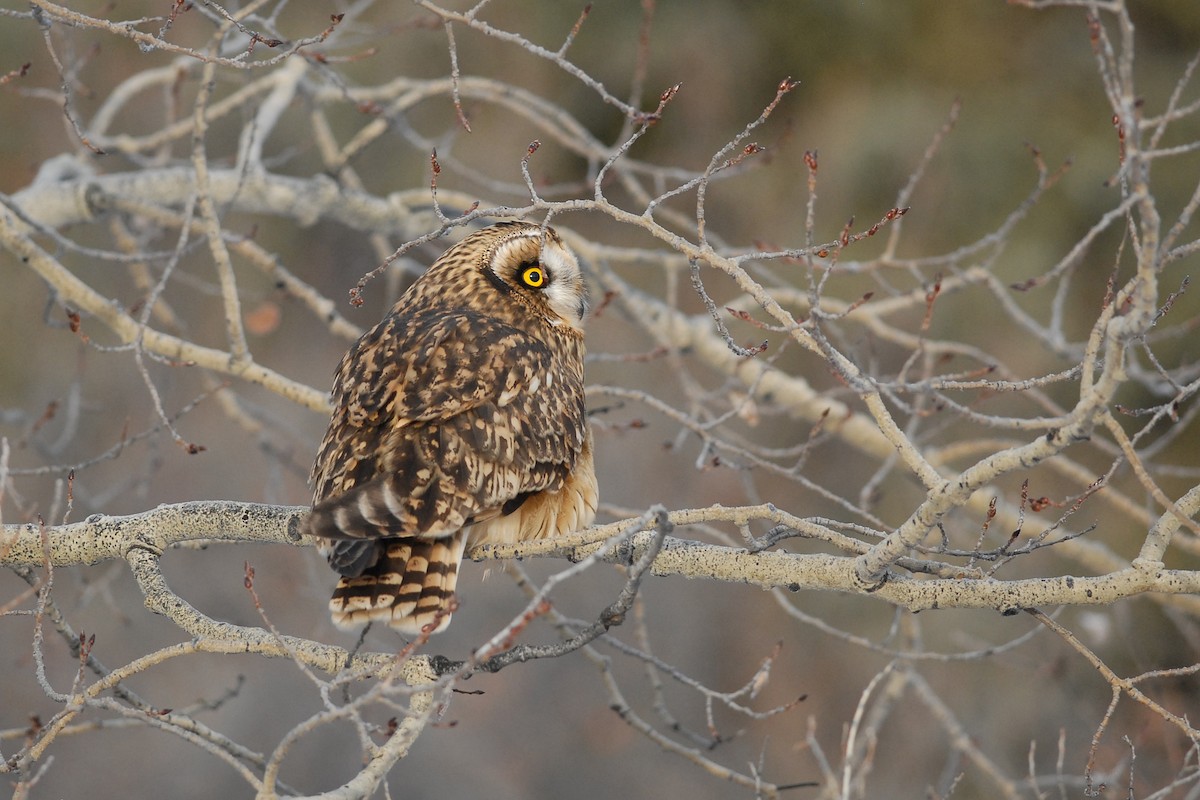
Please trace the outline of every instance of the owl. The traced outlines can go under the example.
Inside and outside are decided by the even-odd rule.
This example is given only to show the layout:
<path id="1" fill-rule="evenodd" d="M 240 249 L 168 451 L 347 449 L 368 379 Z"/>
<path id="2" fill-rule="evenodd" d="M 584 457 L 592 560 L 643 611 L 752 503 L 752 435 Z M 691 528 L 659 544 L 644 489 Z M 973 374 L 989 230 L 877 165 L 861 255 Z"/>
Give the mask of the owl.
<path id="1" fill-rule="evenodd" d="M 441 631 L 449 624 L 461 559 L 468 544 L 516 542 L 574 532 L 592 523 L 598 500 L 591 436 L 585 413 L 583 320 L 588 299 L 577 259 L 552 229 L 525 222 L 503 222 L 471 234 L 445 252 L 401 297 L 383 320 L 356 342 L 337 367 L 332 394 L 333 415 L 313 467 L 314 506 L 304 525 L 340 578 L 329 605 L 334 623 L 346 629 L 380 619 L 407 636 Z"/>

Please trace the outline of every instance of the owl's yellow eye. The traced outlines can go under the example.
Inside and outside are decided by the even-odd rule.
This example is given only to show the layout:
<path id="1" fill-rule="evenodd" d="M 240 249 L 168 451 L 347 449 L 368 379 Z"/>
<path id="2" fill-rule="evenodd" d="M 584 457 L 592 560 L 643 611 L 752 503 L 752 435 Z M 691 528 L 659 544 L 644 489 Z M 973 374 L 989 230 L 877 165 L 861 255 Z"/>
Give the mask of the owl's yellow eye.
<path id="1" fill-rule="evenodd" d="M 541 267 L 535 265 L 524 268 L 521 273 L 521 279 L 524 284 L 532 288 L 541 288 L 545 283 L 545 274 Z"/>

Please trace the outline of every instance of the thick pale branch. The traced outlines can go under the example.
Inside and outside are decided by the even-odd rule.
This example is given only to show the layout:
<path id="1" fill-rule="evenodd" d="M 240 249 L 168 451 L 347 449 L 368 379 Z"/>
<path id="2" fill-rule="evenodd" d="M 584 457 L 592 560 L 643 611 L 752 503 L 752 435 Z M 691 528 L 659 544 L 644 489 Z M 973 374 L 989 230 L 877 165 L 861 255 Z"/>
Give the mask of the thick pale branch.
<path id="1" fill-rule="evenodd" d="M 160 507 L 140 514 L 125 516 L 93 515 L 84 521 L 47 529 L 48 553 L 44 554 L 40 527 L 34 524 L 4 525 L 0 537 L 0 563 L 10 565 L 41 566 L 47 558 L 54 567 L 97 564 L 105 561 L 124 558 L 132 548 L 141 548 L 161 553 L 172 545 L 190 541 L 213 540 L 282 543 L 297 545 L 305 543 L 299 532 L 299 521 L 308 508 L 221 501 L 197 501 Z"/>
<path id="2" fill-rule="evenodd" d="M 891 577 L 872 591 L 864 591 L 855 572 L 855 559 L 850 557 L 772 552 L 750 553 L 745 550 L 668 538 L 650 570 L 654 575 L 714 579 L 727 582 L 751 584 L 764 589 L 821 590 L 870 595 L 913 611 L 943 608 L 990 608 L 1009 615 L 1025 608 L 1054 605 L 1102 605 L 1149 592 L 1184 595 L 1200 594 L 1200 572 L 1167 569 L 1145 562 L 1098 577 L 1062 576 L 1016 580 Z M 546 555 L 575 560 L 586 557 L 599 547 L 599 543 L 553 548 L 553 539 L 540 543 L 481 547 L 471 552 L 472 557 L 521 558 Z M 632 538 L 628 549 L 610 553 L 603 559 L 617 564 L 638 558 L 651 541 L 653 534 L 644 532 Z M 1193 613 L 1200 613 L 1200 598 L 1185 598 Z"/>
<path id="3" fill-rule="evenodd" d="M 258 171 L 244 172 L 234 169 L 212 169 L 208 176 L 208 191 L 214 204 L 230 211 L 267 214 L 288 217 L 305 226 L 325 219 L 355 230 L 415 236 L 437 226 L 427 190 L 417 190 L 393 193 L 384 198 L 343 189 L 334 180 L 322 175 L 299 178 Z M 60 171 L 66 179 L 59 180 L 54 174 L 40 175 L 33 184 L 8 198 L 26 217 L 47 228 L 94 222 L 108 208 L 111 198 L 180 207 L 198 191 L 194 170 L 178 167 L 101 175 L 79 174 L 89 171 L 86 165 L 66 156 L 49 172 Z M 442 194 L 442 200 L 467 207 L 474 201 L 466 196 Z M 26 224 L 10 220 L 22 234 L 31 232 Z"/>
<path id="4" fill-rule="evenodd" d="M 337 674 L 344 669 L 356 670 L 363 674 L 383 674 L 398 668 L 403 676 L 431 670 L 424 657 L 418 656 L 402 660 L 390 653 L 361 653 L 352 655 L 344 649 L 297 637 L 276 635 L 264 629 L 230 624 L 204 615 L 181 598 L 169 588 L 158 567 L 159 552 L 150 549 L 134 548 L 129 551 L 127 558 L 149 610 L 166 616 L 194 637 L 198 651 L 218 653 L 255 653 L 272 657 L 291 658 L 330 674 Z"/>
<path id="5" fill-rule="evenodd" d="M 914 578 L 893 576 L 872 591 L 864 590 L 856 573 L 854 556 L 773 552 L 752 553 L 743 549 L 702 543 L 667 537 L 651 569 L 651 574 L 744 583 L 767 589 L 817 590 L 867 594 L 914 611 L 942 608 L 991 608 L 1008 614 L 1024 608 L 1061 604 L 1100 605 L 1143 594 L 1200 595 L 1200 572 L 1164 569 L 1160 563 L 1141 560 L 1099 576 L 1060 576 L 1007 581 L 973 577 Z M 309 543 L 297 532 L 305 508 L 213 501 L 169 505 L 128 517 L 94 516 L 85 521 L 46 530 L 44 556 L 42 530 L 36 525 L 5 525 L 0 540 L 0 564 L 37 566 L 47 558 L 57 567 L 128 558 L 151 609 L 171 616 L 190 633 L 205 640 L 238 642 L 240 646 L 280 650 L 278 643 L 263 632 L 211 620 L 188 607 L 167 589 L 157 571 L 157 557 L 173 544 L 201 540 L 267 542 L 301 545 Z M 476 547 L 470 554 L 473 559 L 556 557 L 577 561 L 598 550 L 607 538 L 625 532 L 627 523 L 615 523 L 565 539 Z M 715 507 L 703 510 L 675 512 L 668 516 L 675 526 L 744 518 L 746 509 Z M 652 542 L 653 533 L 643 532 L 603 556 L 604 561 L 633 564 Z M 1200 615 L 1200 597 L 1177 597 L 1176 602 L 1191 613 Z M 321 669 L 336 666 L 335 654 L 321 655 Z M 770 518 L 766 507 L 749 511 L 749 518 Z"/>

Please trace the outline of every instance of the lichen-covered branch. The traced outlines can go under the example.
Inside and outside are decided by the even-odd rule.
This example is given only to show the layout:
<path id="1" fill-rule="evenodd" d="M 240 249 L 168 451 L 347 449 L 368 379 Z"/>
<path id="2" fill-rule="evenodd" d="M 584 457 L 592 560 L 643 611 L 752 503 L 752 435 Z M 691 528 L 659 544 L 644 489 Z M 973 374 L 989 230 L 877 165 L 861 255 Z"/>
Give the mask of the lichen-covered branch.
<path id="1" fill-rule="evenodd" d="M 816 522 L 796 519 L 772 507 L 719 507 L 671 512 L 667 517 L 674 526 L 727 523 L 771 522 L 791 524 L 827 541 L 840 542 L 850 555 L 759 552 L 666 536 L 649 573 L 754 585 L 764 589 L 837 591 L 869 595 L 914 611 L 954 608 L 990 608 L 1004 613 L 1050 605 L 1101 605 L 1144 594 L 1177 595 L 1172 604 L 1200 617 L 1200 587 L 1200 571 L 1165 569 L 1161 562 L 1143 559 L 1106 574 L 1001 580 L 949 563 L 908 564 L 909 568 L 933 575 L 896 576 L 865 590 L 857 577 L 855 551 L 865 550 L 863 543 L 843 537 Z M 141 583 L 148 608 L 169 615 L 194 636 L 219 640 L 230 639 L 229 629 L 184 606 L 158 582 L 157 557 L 174 545 L 196 541 L 309 544 L 298 532 L 305 508 L 216 501 L 163 506 L 142 514 L 122 517 L 94 516 L 85 521 L 43 530 L 36 524 L 6 525 L 0 535 L 0 564 L 35 567 L 47 559 L 56 567 L 91 564 L 114 559 L 128 559 Z M 474 559 L 552 557 L 577 561 L 588 556 L 610 537 L 629 531 L 629 520 L 602 526 L 570 538 L 477 547 L 470 554 Z M 656 538 L 647 530 L 602 557 L 610 563 L 632 564 Z M 1157 535 L 1180 520 L 1168 513 L 1156 525 Z M 321 657 L 320 669 L 333 669 L 337 658 L 330 654 Z M 254 647 L 273 647 L 267 640 L 255 640 Z M 244 643 L 250 641 L 240 632 L 232 639 Z"/>

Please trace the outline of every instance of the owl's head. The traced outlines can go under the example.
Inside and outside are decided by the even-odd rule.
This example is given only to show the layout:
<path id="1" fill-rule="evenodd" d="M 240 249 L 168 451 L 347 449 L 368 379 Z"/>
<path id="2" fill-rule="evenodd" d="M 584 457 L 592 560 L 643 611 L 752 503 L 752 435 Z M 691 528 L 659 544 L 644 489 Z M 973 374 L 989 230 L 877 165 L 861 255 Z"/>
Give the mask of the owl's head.
<path id="1" fill-rule="evenodd" d="M 537 311 L 552 325 L 566 325 L 580 331 L 588 303 L 586 286 L 577 260 L 553 229 L 526 222 L 502 222 L 473 235 L 491 239 L 481 268 L 489 281 L 497 288 Z"/>

